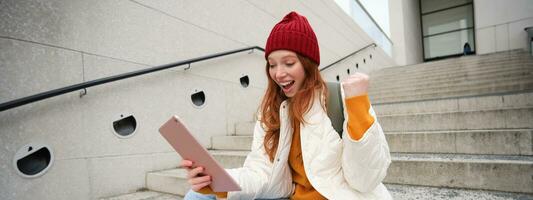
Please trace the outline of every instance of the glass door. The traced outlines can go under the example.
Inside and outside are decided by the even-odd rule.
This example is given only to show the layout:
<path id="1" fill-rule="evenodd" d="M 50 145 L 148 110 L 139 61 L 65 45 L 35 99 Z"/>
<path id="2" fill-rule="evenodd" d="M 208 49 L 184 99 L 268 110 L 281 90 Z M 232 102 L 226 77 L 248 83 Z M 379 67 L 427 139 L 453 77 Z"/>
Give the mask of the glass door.
<path id="1" fill-rule="evenodd" d="M 475 36 L 473 8 L 473 4 L 472 0 L 450 0 L 446 1 L 440 0 L 420 0 L 421 19 L 423 40 L 424 56 L 425 61 L 475 53 Z"/>

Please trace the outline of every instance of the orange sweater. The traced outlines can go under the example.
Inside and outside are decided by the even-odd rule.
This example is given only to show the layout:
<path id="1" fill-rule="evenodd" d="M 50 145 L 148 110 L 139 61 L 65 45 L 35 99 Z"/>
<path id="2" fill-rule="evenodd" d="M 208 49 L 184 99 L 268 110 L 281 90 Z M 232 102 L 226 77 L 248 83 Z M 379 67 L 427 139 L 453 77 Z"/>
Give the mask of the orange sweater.
<path id="1" fill-rule="evenodd" d="M 301 200 L 312 199 L 314 200 L 327 199 L 317 192 L 307 178 L 304 168 L 301 151 L 300 134 L 300 130 L 295 130 L 293 136 L 289 157 L 289 164 L 291 169 L 293 181 L 296 185 L 294 194 L 291 197 L 292 200 Z M 369 113 L 370 103 L 367 95 L 363 95 L 349 98 L 345 100 L 346 105 L 348 112 L 348 133 L 351 138 L 355 140 L 361 139 L 366 131 L 374 122 L 374 118 Z"/>
<path id="2" fill-rule="evenodd" d="M 316 191 L 307 178 L 304 169 L 301 151 L 300 132 L 297 128 L 293 135 L 289 157 L 289 165 L 291 169 L 293 181 L 296 185 L 294 194 L 290 198 L 294 200 L 305 199 L 326 199 L 321 194 Z M 368 128 L 374 123 L 374 118 L 369 114 L 370 102 L 367 94 L 359 96 L 353 97 L 345 100 L 346 105 L 348 112 L 348 133 L 350 137 L 355 140 L 361 139 Z M 215 194 L 209 187 L 205 187 L 198 192 L 206 194 Z M 219 197 L 226 197 L 228 193 L 222 192 L 224 193 L 215 193 Z"/>

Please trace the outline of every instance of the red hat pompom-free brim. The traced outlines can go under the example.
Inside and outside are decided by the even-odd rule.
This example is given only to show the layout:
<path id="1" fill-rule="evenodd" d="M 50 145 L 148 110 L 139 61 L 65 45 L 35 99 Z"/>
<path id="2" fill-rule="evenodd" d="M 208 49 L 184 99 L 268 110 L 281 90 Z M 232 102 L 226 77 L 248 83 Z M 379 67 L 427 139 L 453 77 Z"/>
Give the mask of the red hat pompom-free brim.
<path id="1" fill-rule="evenodd" d="M 288 14 L 278 23 L 274 26 L 267 40 L 265 51 L 265 60 L 271 52 L 277 50 L 291 50 L 312 60 L 318 64 L 320 64 L 320 59 L 318 43 L 315 33 L 305 17 L 293 11 Z"/>

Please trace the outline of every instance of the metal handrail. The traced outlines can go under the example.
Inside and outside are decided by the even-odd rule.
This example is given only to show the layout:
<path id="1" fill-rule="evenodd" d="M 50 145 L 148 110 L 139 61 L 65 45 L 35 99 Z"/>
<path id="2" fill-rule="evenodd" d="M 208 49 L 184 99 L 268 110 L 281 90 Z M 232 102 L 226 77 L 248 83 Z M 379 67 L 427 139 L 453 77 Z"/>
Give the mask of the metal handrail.
<path id="1" fill-rule="evenodd" d="M 256 46 L 250 47 L 233 50 L 196 58 L 186 60 L 153 67 L 149 68 L 126 73 L 103 78 L 93 80 L 56 89 L 21 98 L 14 100 L 6 102 L 0 104 L 0 112 L 10 109 L 45 99 L 61 95 L 67 93 L 83 89 L 86 89 L 93 86 L 101 85 L 106 83 L 124 79 L 167 69 L 202 61 L 219 57 L 237 53 L 256 49 L 264 52 L 265 50 L 263 48 Z M 319 70 L 322 71 L 363 50 L 371 46 L 377 46 L 374 42 L 344 57 Z"/>
<path id="2" fill-rule="evenodd" d="M 256 46 L 229 51 L 223 52 L 201 57 L 186 60 L 153 67 L 146 69 L 131 72 L 98 79 L 77 84 L 40 93 L 33 95 L 10 101 L 0 104 L 0 112 L 13 108 L 24 105 L 34 102 L 49 98 L 67 93 L 74 91 L 88 88 L 94 86 L 101 85 L 106 83 L 124 79 L 141 75 L 167 69 L 189 64 L 206 60 L 223 56 L 256 49 L 264 52 L 263 48 Z"/>
<path id="3" fill-rule="evenodd" d="M 362 51 L 370 47 L 376 47 L 378 46 L 374 43 L 370 43 L 372 44 L 367 45 L 364 47 L 363 47 L 356 51 L 340 59 L 330 64 L 325 67 L 321 68 L 320 71 L 322 71 L 342 61 Z"/>

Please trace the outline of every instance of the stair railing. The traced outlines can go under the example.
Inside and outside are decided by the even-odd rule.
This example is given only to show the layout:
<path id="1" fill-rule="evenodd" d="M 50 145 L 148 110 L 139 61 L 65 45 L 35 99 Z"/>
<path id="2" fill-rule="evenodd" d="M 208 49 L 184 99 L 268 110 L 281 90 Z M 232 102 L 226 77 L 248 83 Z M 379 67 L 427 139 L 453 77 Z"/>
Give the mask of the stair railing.
<path id="1" fill-rule="evenodd" d="M 330 64 L 325 67 L 321 68 L 320 71 L 323 71 L 340 62 L 354 55 L 359 53 L 364 50 L 371 47 L 377 47 L 377 44 L 373 43 L 370 44 L 365 46 L 356 51 L 352 52 L 354 53 L 349 54 L 346 56 Z"/>
<path id="2" fill-rule="evenodd" d="M 128 78 L 172 68 L 187 65 L 190 67 L 190 64 L 224 56 L 247 51 L 259 50 L 264 52 L 263 48 L 256 46 L 254 46 L 209 55 L 176 62 L 149 68 L 125 73 L 84 82 L 52 90 L 21 98 L 6 102 L 0 104 L 0 112 L 17 107 L 60 95 L 79 90 L 84 90 L 91 87 Z M 322 71 L 347 58 L 354 55 L 371 46 L 377 46 L 374 42 L 344 57 L 319 70 Z"/>

